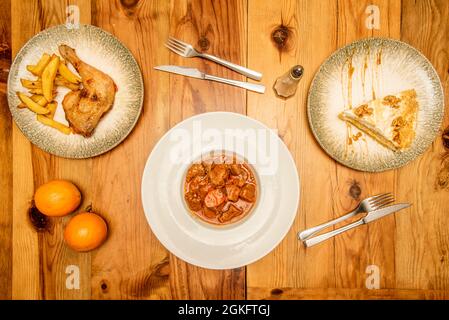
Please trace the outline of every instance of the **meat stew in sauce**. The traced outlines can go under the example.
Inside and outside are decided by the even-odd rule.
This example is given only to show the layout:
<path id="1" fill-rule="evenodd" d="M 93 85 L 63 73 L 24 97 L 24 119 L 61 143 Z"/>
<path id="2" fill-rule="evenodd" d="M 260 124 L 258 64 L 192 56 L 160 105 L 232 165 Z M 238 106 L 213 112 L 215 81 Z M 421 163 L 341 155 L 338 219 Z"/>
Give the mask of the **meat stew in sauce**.
<path id="1" fill-rule="evenodd" d="M 255 205 L 257 198 L 257 182 L 251 167 L 245 162 L 232 155 L 224 153 L 218 155 L 209 156 L 203 156 L 201 162 L 192 164 L 187 171 L 184 186 L 184 198 L 189 210 L 203 221 L 217 225 L 224 225 L 236 222 L 248 215 Z"/>

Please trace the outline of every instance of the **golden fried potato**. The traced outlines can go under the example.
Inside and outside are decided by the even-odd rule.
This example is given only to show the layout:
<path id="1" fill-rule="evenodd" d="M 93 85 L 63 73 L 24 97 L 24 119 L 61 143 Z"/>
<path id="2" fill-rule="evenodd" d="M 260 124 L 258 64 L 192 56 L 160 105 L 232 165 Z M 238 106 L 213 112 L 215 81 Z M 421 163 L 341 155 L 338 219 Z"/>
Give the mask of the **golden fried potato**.
<path id="1" fill-rule="evenodd" d="M 68 88 L 73 91 L 79 90 L 80 88 L 79 84 L 75 84 L 71 82 L 70 82 L 65 78 L 60 75 L 57 75 L 55 79 L 55 84 L 58 86 L 63 86 Z"/>
<path id="2" fill-rule="evenodd" d="M 40 80 L 34 80 L 24 79 L 20 79 L 21 83 L 24 88 L 33 89 L 35 89 L 42 88 L 42 84 Z"/>
<path id="3" fill-rule="evenodd" d="M 42 86 L 43 94 L 47 101 L 51 101 L 53 96 L 54 81 L 56 76 L 57 71 L 60 63 L 59 64 L 60 59 L 58 55 L 53 55 L 50 61 L 47 65 L 42 73 Z"/>
<path id="4" fill-rule="evenodd" d="M 75 84 L 79 84 L 81 82 L 81 78 L 73 73 L 72 72 L 64 63 L 60 63 L 58 69 L 59 73 L 63 78 L 71 83 Z"/>
<path id="5" fill-rule="evenodd" d="M 39 95 L 43 96 L 43 90 L 41 89 L 29 89 L 28 92 L 33 95 Z M 56 91 L 53 91 L 53 98 L 50 100 L 53 100 L 56 96 Z"/>
<path id="6" fill-rule="evenodd" d="M 41 105 L 41 106 L 45 106 L 47 103 L 46 99 L 41 95 L 35 94 L 33 94 L 30 98 L 35 102 Z M 22 102 L 17 106 L 20 108 L 26 108 L 26 105 Z"/>
<path id="7" fill-rule="evenodd" d="M 69 127 L 63 124 L 45 116 L 38 114 L 37 116 L 37 120 L 43 124 L 49 126 L 50 126 L 58 130 L 63 133 L 68 135 L 72 133 L 72 129 Z"/>
<path id="8" fill-rule="evenodd" d="M 17 93 L 17 94 L 20 100 L 32 111 L 38 114 L 48 114 L 50 111 L 46 108 L 42 106 L 36 102 L 31 99 L 32 98 L 25 95 L 25 94 L 18 92 Z"/>
<path id="9" fill-rule="evenodd" d="M 49 54 L 45 53 L 44 53 L 41 58 L 36 65 L 29 65 L 26 67 L 28 71 L 29 71 L 34 74 L 34 75 L 39 76 L 41 75 L 44 69 L 50 61 L 51 60 L 51 56 Z"/>
<path id="10" fill-rule="evenodd" d="M 43 89 L 41 88 L 34 88 L 32 89 L 27 90 L 30 91 L 28 92 L 34 95 L 43 95 Z"/>
<path id="11" fill-rule="evenodd" d="M 53 119 L 56 111 L 57 106 L 57 102 L 52 102 L 48 103 L 46 107 L 49 111 L 49 113 L 45 115 L 47 117 L 51 119 Z"/>

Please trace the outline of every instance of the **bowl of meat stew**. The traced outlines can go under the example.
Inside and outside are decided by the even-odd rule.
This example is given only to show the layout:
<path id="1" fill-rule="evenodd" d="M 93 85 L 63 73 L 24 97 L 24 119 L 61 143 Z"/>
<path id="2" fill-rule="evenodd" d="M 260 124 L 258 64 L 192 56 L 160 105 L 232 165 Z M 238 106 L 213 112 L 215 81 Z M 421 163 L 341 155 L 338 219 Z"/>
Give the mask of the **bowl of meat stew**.
<path id="1" fill-rule="evenodd" d="M 223 152 L 213 152 L 202 156 L 188 167 L 184 181 L 184 200 L 187 207 L 192 216 L 204 222 L 217 226 L 234 224 L 242 221 L 249 216 L 256 204 L 259 193 L 257 179 L 253 168 L 242 158 L 234 154 Z"/>

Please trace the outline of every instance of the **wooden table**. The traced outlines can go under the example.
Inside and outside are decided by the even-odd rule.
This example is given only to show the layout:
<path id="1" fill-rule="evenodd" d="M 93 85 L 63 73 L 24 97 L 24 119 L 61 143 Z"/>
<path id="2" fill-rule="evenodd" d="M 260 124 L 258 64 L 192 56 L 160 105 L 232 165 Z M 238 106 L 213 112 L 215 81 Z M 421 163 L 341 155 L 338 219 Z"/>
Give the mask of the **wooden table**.
<path id="1" fill-rule="evenodd" d="M 435 299 L 449 298 L 449 190 L 437 182 L 449 164 L 442 159 L 447 154 L 440 135 L 425 154 L 401 169 L 375 174 L 354 171 L 335 162 L 322 151 L 309 129 L 306 113 L 306 98 L 311 79 L 324 59 L 337 49 L 350 42 L 364 37 L 381 36 L 403 40 L 422 51 L 435 67 L 443 84 L 447 101 L 449 91 L 449 0 L 287 0 L 183 1 L 91 0 L 61 1 L 1 0 L 0 5 L 0 155 L 0 298 L 13 299 L 246 299 L 424 298 Z M 145 219 L 140 198 L 141 175 L 148 155 L 159 138 L 172 126 L 191 115 L 218 110 L 239 112 L 256 119 L 277 130 L 294 157 L 301 177 L 301 202 L 294 225 L 280 245 L 266 257 L 244 268 L 222 271 L 205 270 L 185 263 L 166 251 L 152 233 Z M 96 25 L 115 35 L 130 49 L 140 65 L 145 81 L 144 110 L 136 127 L 124 143 L 105 155 L 85 160 L 68 160 L 49 155 L 31 144 L 12 122 L 6 99 L 6 79 L 11 61 L 23 44 L 40 30 L 65 22 L 67 4 L 79 5 L 81 22 Z M 30 223 L 27 212 L 35 187 L 55 177 L 73 180 L 84 193 L 83 207 L 90 205 L 107 219 L 110 227 L 110 238 L 99 250 L 90 253 L 76 254 L 64 244 L 62 233 L 67 218 L 52 220 L 45 232 L 37 232 Z M 297 231 L 330 219 L 354 207 L 362 197 L 385 191 L 395 192 L 396 200 L 414 203 L 411 209 L 349 232 L 319 246 L 306 249 L 295 239 Z M 212 74 L 241 80 L 245 79 L 229 70 L 199 59 L 185 59 L 170 53 L 163 45 L 169 35 L 186 40 L 202 50 L 262 72 L 267 92 L 262 95 L 223 85 L 156 72 L 151 67 L 162 64 L 198 66 Z M 271 87 L 276 78 L 297 62 L 305 66 L 305 74 L 294 97 L 287 100 L 276 99 Z M 66 268 L 70 265 L 78 266 L 80 271 L 80 289 L 66 289 Z M 380 29 L 368 29 L 366 23 L 369 13 L 364 12 L 371 3 L 380 8 Z M 372 271 L 370 265 L 377 265 L 380 277 L 379 289 L 367 289 L 366 282 Z M 449 117 L 446 112 L 443 128 L 449 126 Z"/>

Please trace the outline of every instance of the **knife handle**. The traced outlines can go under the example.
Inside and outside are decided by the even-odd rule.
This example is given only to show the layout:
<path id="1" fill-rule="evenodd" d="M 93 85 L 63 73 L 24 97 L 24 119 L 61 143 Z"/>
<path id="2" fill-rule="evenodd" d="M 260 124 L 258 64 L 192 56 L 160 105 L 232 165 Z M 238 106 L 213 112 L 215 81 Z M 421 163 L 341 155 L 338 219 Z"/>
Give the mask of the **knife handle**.
<path id="1" fill-rule="evenodd" d="M 358 208 L 356 208 L 356 209 L 349 213 L 330 221 L 311 228 L 305 230 L 299 233 L 298 234 L 298 239 L 302 241 L 303 241 L 315 234 L 320 232 L 334 225 L 344 221 L 354 216 L 359 213 Z"/>
<path id="2" fill-rule="evenodd" d="M 207 54 L 203 53 L 200 53 L 199 56 L 207 59 L 222 65 L 250 78 L 260 81 L 262 77 L 262 74 L 258 72 L 239 65 L 230 62 L 212 55 Z"/>
<path id="3" fill-rule="evenodd" d="M 352 229 L 361 225 L 365 224 L 364 220 L 360 218 L 360 220 L 337 229 L 323 234 L 315 237 L 304 240 L 303 243 L 306 247 L 310 247 L 315 245 L 321 242 L 333 237 L 346 231 Z"/>
<path id="4" fill-rule="evenodd" d="M 246 82 L 239 81 L 235 80 L 218 77 L 206 74 L 204 78 L 206 80 L 210 80 L 235 86 L 247 89 L 248 90 L 260 93 L 264 93 L 265 91 L 265 86 L 263 85 Z"/>

